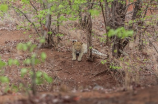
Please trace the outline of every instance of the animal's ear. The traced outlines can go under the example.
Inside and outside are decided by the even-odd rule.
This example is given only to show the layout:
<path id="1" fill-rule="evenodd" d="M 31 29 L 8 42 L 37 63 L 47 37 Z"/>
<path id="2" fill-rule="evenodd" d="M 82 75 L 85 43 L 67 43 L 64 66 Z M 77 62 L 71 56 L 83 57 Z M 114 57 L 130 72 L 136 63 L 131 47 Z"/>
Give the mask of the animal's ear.
<path id="1" fill-rule="evenodd" d="M 71 42 L 74 44 L 77 42 L 74 40 Z"/>

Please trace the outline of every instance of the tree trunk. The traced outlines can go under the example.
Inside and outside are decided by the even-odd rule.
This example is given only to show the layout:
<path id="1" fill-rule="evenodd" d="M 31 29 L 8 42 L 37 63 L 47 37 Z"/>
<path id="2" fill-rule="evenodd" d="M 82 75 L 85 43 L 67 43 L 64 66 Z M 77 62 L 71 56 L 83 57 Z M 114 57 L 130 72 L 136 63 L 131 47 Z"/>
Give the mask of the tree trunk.
<path id="1" fill-rule="evenodd" d="M 57 18 L 57 35 L 59 32 L 59 28 L 60 24 L 59 26 L 60 22 L 59 24 L 60 13 L 58 13 Z M 58 36 L 57 36 L 57 43 L 58 45 L 60 41 L 60 37 Z"/>
<path id="2" fill-rule="evenodd" d="M 126 7 L 126 3 L 124 3 L 124 4 L 118 1 L 119 0 L 114 0 L 112 3 L 112 11 L 111 9 L 112 13 L 112 17 L 111 22 L 110 20 L 108 24 L 109 24 L 111 29 L 116 29 L 120 27 L 124 27 L 125 15 Z M 122 47 L 121 41 L 123 40 L 121 38 L 117 37 L 117 34 L 111 38 L 115 39 L 114 40 L 114 42 L 112 48 L 112 55 L 116 58 L 120 57 L 121 54 L 119 50 L 121 49 L 122 51 L 121 47 Z M 123 3 L 124 0 L 122 0 Z"/>
<path id="3" fill-rule="evenodd" d="M 54 45 L 53 36 L 51 32 L 50 34 L 51 30 L 51 14 L 47 14 L 46 19 L 46 23 L 44 27 L 44 31 L 43 36 L 46 41 L 44 44 L 41 45 L 44 47 L 50 47 Z M 51 5 L 52 4 L 47 4 L 47 8 L 50 9 Z M 39 47 L 41 47 L 40 45 Z"/>
<path id="4" fill-rule="evenodd" d="M 87 47 L 88 55 L 88 59 L 89 61 L 93 61 L 92 50 L 92 24 L 91 15 L 89 12 L 87 20 Z"/>
<path id="5" fill-rule="evenodd" d="M 85 27 L 86 26 L 86 30 L 87 30 L 87 53 L 89 54 L 87 55 L 88 56 L 88 61 L 93 61 L 93 56 L 92 56 L 92 18 L 91 18 L 91 14 L 90 13 L 87 13 L 87 16 L 85 17 L 86 20 L 85 21 L 86 21 Z M 89 5 L 88 5 L 88 10 L 92 9 L 93 6 L 93 3 L 92 4 L 90 4 L 91 0 L 87 0 L 87 1 Z M 93 2 L 95 1 L 93 0 Z M 87 17 L 87 18 L 86 18 Z"/>
<path id="6" fill-rule="evenodd" d="M 103 19 L 107 22 L 103 22 L 105 23 L 106 33 L 108 33 L 109 29 L 106 28 L 110 25 L 108 24 L 109 22 L 108 21 L 110 21 L 110 7 L 109 9 L 107 0 L 104 0 L 105 6 L 105 14 L 104 18 L 106 19 Z M 108 46 L 109 40 L 109 38 L 107 34 L 106 39 L 106 43 Z"/>
<path id="7" fill-rule="evenodd" d="M 139 26 L 141 26 L 143 25 L 143 22 L 139 19 L 142 17 L 141 12 L 142 4 L 142 0 L 137 0 L 134 6 L 134 11 L 132 16 L 132 20 L 138 19 L 138 22 L 134 24 L 136 25 Z M 139 33 L 139 50 L 141 50 L 143 45 L 143 41 L 141 37 L 143 37 L 141 35 L 143 34 Z M 132 29 L 133 27 L 133 23 L 132 26 L 129 27 L 129 29 Z M 138 26 L 138 30 L 142 30 L 139 28 Z"/>

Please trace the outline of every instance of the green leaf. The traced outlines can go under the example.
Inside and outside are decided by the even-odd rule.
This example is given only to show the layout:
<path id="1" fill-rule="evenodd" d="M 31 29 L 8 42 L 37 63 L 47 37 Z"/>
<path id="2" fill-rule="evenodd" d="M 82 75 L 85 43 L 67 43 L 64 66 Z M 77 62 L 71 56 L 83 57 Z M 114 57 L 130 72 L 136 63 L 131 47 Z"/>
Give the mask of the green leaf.
<path id="1" fill-rule="evenodd" d="M 105 60 L 101 60 L 101 63 L 104 64 L 108 61 Z"/>
<path id="2" fill-rule="evenodd" d="M 6 63 L 0 60 L 0 68 L 4 67 L 6 64 Z"/>
<path id="3" fill-rule="evenodd" d="M 43 51 L 41 54 L 41 59 L 44 60 L 48 57 L 47 56 Z"/>
<path id="4" fill-rule="evenodd" d="M 16 85 L 12 85 L 11 89 L 15 92 L 18 92 L 18 87 Z"/>
<path id="5" fill-rule="evenodd" d="M 117 53 L 117 50 L 114 50 L 114 53 Z"/>
<path id="6" fill-rule="evenodd" d="M 18 66 L 19 65 L 20 65 L 19 61 L 15 59 L 14 61 L 13 59 L 13 64 Z"/>
<path id="7" fill-rule="evenodd" d="M 41 71 L 37 71 L 39 72 L 36 72 L 36 77 L 41 77 L 42 76 L 42 72 Z"/>
<path id="8" fill-rule="evenodd" d="M 23 3 L 28 4 L 30 2 L 27 0 L 21 0 L 22 2 Z"/>
<path id="9" fill-rule="evenodd" d="M 19 61 L 15 59 L 16 60 L 10 59 L 9 58 L 8 63 L 9 66 L 14 65 L 20 65 Z"/>
<path id="10" fill-rule="evenodd" d="M 32 46 L 31 44 L 30 51 L 31 53 L 36 47 L 36 45 L 34 43 Z"/>
<path id="11" fill-rule="evenodd" d="M 31 59 L 27 58 L 24 62 L 24 63 L 29 65 L 30 63 L 31 65 Z"/>
<path id="12" fill-rule="evenodd" d="M 19 50 L 22 50 L 23 48 L 23 44 L 21 43 L 20 42 L 17 46 L 18 51 Z"/>
<path id="13" fill-rule="evenodd" d="M 30 41 L 26 43 L 28 45 L 26 46 L 31 46 L 32 44 Z"/>
<path id="14" fill-rule="evenodd" d="M 31 57 L 34 58 L 37 56 L 35 53 L 34 54 L 33 53 Z"/>
<path id="15" fill-rule="evenodd" d="M 27 73 L 28 69 L 24 68 L 22 68 L 21 71 L 21 75 L 23 78 L 26 73 Z"/>
<path id="16" fill-rule="evenodd" d="M 58 9 L 65 7 L 62 5 L 57 6 L 60 8 Z"/>
<path id="17" fill-rule="evenodd" d="M 65 16 L 60 16 L 59 19 L 61 21 L 67 21 L 67 18 L 63 17 Z M 57 25 L 59 25 L 58 23 Z"/>
<path id="18" fill-rule="evenodd" d="M 33 75 L 33 71 L 29 71 L 29 73 L 32 77 Z"/>
<path id="19" fill-rule="evenodd" d="M 92 47 L 89 47 L 89 49 L 92 49 Z"/>
<path id="20" fill-rule="evenodd" d="M 13 63 L 13 59 L 9 59 L 8 61 L 8 65 L 11 66 Z"/>
<path id="21" fill-rule="evenodd" d="M 65 35 L 61 34 L 56 34 L 56 38 L 57 36 L 61 37 Z"/>
<path id="22" fill-rule="evenodd" d="M 23 88 L 23 84 L 21 82 L 19 85 L 19 89 Z"/>
<path id="23" fill-rule="evenodd" d="M 29 35 L 29 39 L 30 38 L 33 36 Z"/>
<path id="24" fill-rule="evenodd" d="M 54 80 L 45 73 L 43 73 L 44 78 L 48 83 L 52 83 L 53 81 Z"/>
<path id="25" fill-rule="evenodd" d="M 99 15 L 99 11 L 94 9 L 95 10 L 89 10 L 89 11 L 93 17 L 94 16 L 97 15 L 98 16 Z"/>
<path id="26" fill-rule="evenodd" d="M 23 51 L 26 51 L 28 48 L 27 44 L 23 44 Z"/>
<path id="27" fill-rule="evenodd" d="M 45 39 L 40 39 L 40 43 L 45 43 Z"/>
<path id="28" fill-rule="evenodd" d="M 6 12 L 8 9 L 8 5 L 4 4 L 1 4 L 0 7 L 0 11 Z"/>
<path id="29" fill-rule="evenodd" d="M 42 84 L 43 81 L 42 78 L 36 78 L 35 81 L 36 84 Z"/>
<path id="30" fill-rule="evenodd" d="M 40 64 L 40 60 L 39 59 L 35 59 L 35 64 L 34 62 L 35 65 Z"/>
<path id="31" fill-rule="evenodd" d="M 0 78 L 0 82 L 5 83 L 9 83 L 9 81 L 8 77 L 4 76 L 1 76 Z"/>

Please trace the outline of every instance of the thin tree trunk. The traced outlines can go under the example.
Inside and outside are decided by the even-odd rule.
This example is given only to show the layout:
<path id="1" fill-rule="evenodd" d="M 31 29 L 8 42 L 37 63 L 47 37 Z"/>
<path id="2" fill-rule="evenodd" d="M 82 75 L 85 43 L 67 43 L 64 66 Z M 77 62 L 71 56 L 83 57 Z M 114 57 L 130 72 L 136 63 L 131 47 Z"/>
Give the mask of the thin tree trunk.
<path id="1" fill-rule="evenodd" d="M 89 13 L 87 20 L 88 20 L 87 23 L 88 21 L 87 28 L 87 32 L 88 30 L 87 37 L 87 45 L 88 55 L 88 59 L 89 61 L 93 61 L 92 52 L 92 23 L 91 16 Z"/>
<path id="2" fill-rule="evenodd" d="M 59 23 L 60 13 L 58 13 L 57 18 L 57 33 L 59 33 L 59 25 L 60 27 Z M 57 44 L 59 44 L 60 38 L 61 37 L 57 36 Z"/>
<path id="3" fill-rule="evenodd" d="M 108 23 L 111 29 L 116 29 L 120 27 L 124 27 L 125 18 L 126 4 L 126 3 L 124 4 L 118 1 L 119 0 L 114 0 L 112 3 L 112 7 L 111 11 L 112 15 L 111 13 L 112 19 L 108 22 L 110 23 Z M 121 54 L 119 50 L 123 50 L 122 49 L 121 47 L 124 45 L 122 44 L 121 43 L 122 39 L 118 37 L 117 38 L 117 33 L 116 35 L 112 37 L 114 41 L 112 48 L 112 55 L 116 58 L 120 57 Z M 124 0 L 122 0 L 123 3 Z"/>
<path id="4" fill-rule="evenodd" d="M 105 25 L 106 33 L 109 33 L 108 32 L 109 29 L 106 28 L 110 25 L 108 24 L 110 20 L 110 9 L 109 9 L 107 0 L 104 0 L 105 6 L 105 17 L 104 17 L 106 21 Z M 108 46 L 109 41 L 109 37 L 108 34 L 107 34 L 106 39 L 106 43 Z"/>
<path id="5" fill-rule="evenodd" d="M 51 33 L 47 33 L 51 31 L 51 16 L 52 18 L 51 14 L 47 14 L 46 19 L 46 23 L 44 27 L 43 39 L 44 38 L 46 40 L 45 45 L 44 44 L 40 44 L 39 47 L 39 48 L 43 45 L 44 46 L 50 47 L 50 46 L 54 45 L 54 43 L 53 38 Z M 52 4 L 49 4 L 45 2 L 47 1 L 42 1 L 46 4 L 44 5 L 47 5 L 47 7 L 49 10 Z"/>
<path id="6" fill-rule="evenodd" d="M 88 55 L 88 61 L 93 61 L 92 50 L 92 21 L 91 14 L 89 13 L 87 13 L 87 21 L 85 25 L 86 25 L 87 35 L 87 50 L 88 52 L 87 51 Z M 88 0 L 89 3 L 88 8 L 89 10 L 92 9 L 93 5 L 93 3 L 91 4 L 90 5 L 91 0 Z M 94 0 L 92 1 L 94 2 Z"/>

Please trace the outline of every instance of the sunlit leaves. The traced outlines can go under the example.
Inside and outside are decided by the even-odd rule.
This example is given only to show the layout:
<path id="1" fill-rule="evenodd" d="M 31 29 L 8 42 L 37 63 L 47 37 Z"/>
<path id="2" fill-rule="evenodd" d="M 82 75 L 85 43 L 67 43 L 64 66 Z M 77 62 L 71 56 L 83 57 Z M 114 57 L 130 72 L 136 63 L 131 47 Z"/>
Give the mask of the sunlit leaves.
<path id="1" fill-rule="evenodd" d="M 90 12 L 92 16 L 97 15 L 99 15 L 100 12 L 99 11 L 94 9 L 95 10 L 89 10 L 89 12 Z"/>
<path id="2" fill-rule="evenodd" d="M 107 33 L 109 37 L 111 37 L 115 35 L 119 37 L 120 38 L 125 38 L 129 36 L 132 36 L 134 32 L 132 31 L 134 30 L 126 30 L 124 29 L 126 28 L 122 27 L 120 28 L 119 28 L 115 30 L 114 29 L 110 29 L 108 33 Z"/>
<path id="3" fill-rule="evenodd" d="M 42 61 L 44 61 L 47 57 L 47 55 L 43 52 L 42 51 L 41 56 Z"/>
<path id="4" fill-rule="evenodd" d="M 61 34 L 56 34 L 56 38 L 57 36 L 62 37 L 65 35 Z"/>
<path id="5" fill-rule="evenodd" d="M 0 11 L 5 12 L 8 10 L 8 6 L 5 4 L 0 4 Z"/>
<path id="6" fill-rule="evenodd" d="M 69 20 L 74 21 L 78 19 L 75 17 L 70 17 Z"/>
<path id="7" fill-rule="evenodd" d="M 74 0 L 74 3 L 77 4 L 86 3 L 88 1 L 86 0 Z"/>
<path id="8" fill-rule="evenodd" d="M 59 20 L 62 21 L 66 21 L 68 19 L 63 16 L 60 16 Z"/>
<path id="9" fill-rule="evenodd" d="M 107 2 L 111 2 L 115 0 L 107 0 Z"/>
<path id="10" fill-rule="evenodd" d="M 49 83 L 52 83 L 53 80 L 52 77 L 48 76 L 47 73 L 43 73 L 43 76 L 45 80 Z"/>
<path id="11" fill-rule="evenodd" d="M 4 4 L 0 4 L 0 16 L 3 16 L 3 13 L 7 11 L 8 9 L 8 5 Z"/>
<path id="12" fill-rule="evenodd" d="M 21 70 L 21 75 L 23 78 L 26 73 L 27 75 L 28 69 L 24 68 L 23 68 Z"/>
<path id="13" fill-rule="evenodd" d="M 28 4 L 29 2 L 29 0 L 20 0 L 23 2 L 21 3 Z"/>
<path id="14" fill-rule="evenodd" d="M 36 72 L 36 77 L 41 77 L 42 76 L 42 72 L 41 71 L 37 71 L 39 72 Z"/>
<path id="15" fill-rule="evenodd" d="M 6 65 L 7 64 L 0 59 L 0 69 Z"/>
<path id="16" fill-rule="evenodd" d="M 44 80 L 49 83 L 52 83 L 53 80 L 52 77 L 48 76 L 48 74 L 44 72 L 39 71 L 37 72 L 36 73 L 36 79 L 35 80 L 36 84 L 42 84 Z"/>
<path id="17" fill-rule="evenodd" d="M 0 76 L 0 82 L 3 83 L 9 83 L 9 78 L 5 76 Z"/>
<path id="18" fill-rule="evenodd" d="M 24 64 L 28 64 L 27 65 L 31 64 L 31 59 L 30 58 L 26 58 L 28 59 L 24 60 Z"/>
<path id="19" fill-rule="evenodd" d="M 65 7 L 63 5 L 59 5 L 59 9 Z"/>
<path id="20" fill-rule="evenodd" d="M 34 44 L 30 46 L 30 52 L 32 52 L 36 47 L 36 45 Z"/>
<path id="21" fill-rule="evenodd" d="M 41 40 L 40 38 L 40 43 L 45 43 L 45 39 L 43 37 Z"/>
<path id="22" fill-rule="evenodd" d="M 101 64 L 105 64 L 107 61 L 108 60 L 101 60 Z"/>
<path id="23" fill-rule="evenodd" d="M 8 63 L 9 66 L 14 65 L 19 65 L 19 61 L 15 59 L 10 59 L 9 58 Z"/>
<path id="24" fill-rule="evenodd" d="M 17 49 L 19 50 L 23 50 L 26 51 L 27 49 L 27 48 L 26 44 L 20 43 L 17 45 Z"/>
<path id="25" fill-rule="evenodd" d="M 27 42 L 26 44 L 22 43 L 20 43 L 17 45 L 17 49 L 20 50 L 25 51 L 29 49 L 30 53 L 31 52 L 36 48 L 36 45 L 31 43 L 32 42 Z"/>

